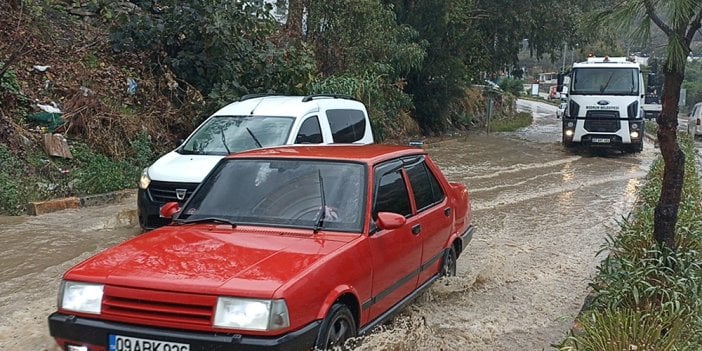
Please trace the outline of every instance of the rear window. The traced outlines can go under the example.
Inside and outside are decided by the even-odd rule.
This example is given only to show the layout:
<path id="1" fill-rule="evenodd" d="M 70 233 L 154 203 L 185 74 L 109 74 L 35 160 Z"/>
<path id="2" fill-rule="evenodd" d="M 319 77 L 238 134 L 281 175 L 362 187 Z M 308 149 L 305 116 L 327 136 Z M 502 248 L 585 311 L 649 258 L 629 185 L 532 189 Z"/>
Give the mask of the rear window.
<path id="1" fill-rule="evenodd" d="M 332 133 L 334 143 L 352 143 L 361 140 L 365 134 L 366 126 L 364 113 L 360 110 L 342 109 L 336 109 L 332 110 L 327 110 L 327 115 Z"/>

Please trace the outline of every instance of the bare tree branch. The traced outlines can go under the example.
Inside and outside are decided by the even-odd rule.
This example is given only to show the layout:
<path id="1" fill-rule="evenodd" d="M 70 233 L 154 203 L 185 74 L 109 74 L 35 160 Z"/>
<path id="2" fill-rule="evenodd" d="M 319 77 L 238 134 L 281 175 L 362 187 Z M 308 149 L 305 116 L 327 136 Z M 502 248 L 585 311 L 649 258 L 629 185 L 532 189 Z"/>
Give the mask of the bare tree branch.
<path id="1" fill-rule="evenodd" d="M 655 8 L 651 0 L 644 0 L 643 2 L 646 9 L 646 12 L 654 23 L 665 33 L 667 37 L 671 37 L 675 34 L 672 28 L 669 27 L 658 15 L 655 10 Z"/>

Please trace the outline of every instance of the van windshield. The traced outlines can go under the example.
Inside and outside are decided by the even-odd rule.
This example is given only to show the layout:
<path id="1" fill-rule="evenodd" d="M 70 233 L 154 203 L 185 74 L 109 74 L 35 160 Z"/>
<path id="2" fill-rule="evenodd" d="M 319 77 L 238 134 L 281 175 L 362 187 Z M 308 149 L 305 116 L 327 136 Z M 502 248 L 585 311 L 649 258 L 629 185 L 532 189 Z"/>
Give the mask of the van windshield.
<path id="1" fill-rule="evenodd" d="M 639 95 L 639 71 L 634 68 L 619 68 L 611 67 L 609 68 L 578 68 L 573 70 L 573 81 L 571 94 L 596 95 Z"/>
<path id="2" fill-rule="evenodd" d="M 178 151 L 182 154 L 217 155 L 225 155 L 262 147 L 282 145 L 286 143 L 294 121 L 294 117 L 244 116 L 216 116 L 209 119 L 200 127 L 196 131 Z"/>

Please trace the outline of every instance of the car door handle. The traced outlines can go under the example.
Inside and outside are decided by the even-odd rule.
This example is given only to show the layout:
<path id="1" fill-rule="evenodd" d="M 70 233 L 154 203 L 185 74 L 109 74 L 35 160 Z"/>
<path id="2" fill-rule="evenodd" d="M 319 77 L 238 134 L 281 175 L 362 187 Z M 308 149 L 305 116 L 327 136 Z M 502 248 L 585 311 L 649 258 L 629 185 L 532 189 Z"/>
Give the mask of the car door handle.
<path id="1" fill-rule="evenodd" d="M 447 217 L 449 217 L 451 213 L 451 208 L 445 208 L 444 211 L 444 215 Z"/>
<path id="2" fill-rule="evenodd" d="M 421 231 L 421 225 L 417 224 L 412 227 L 412 234 L 414 235 L 418 235 Z"/>

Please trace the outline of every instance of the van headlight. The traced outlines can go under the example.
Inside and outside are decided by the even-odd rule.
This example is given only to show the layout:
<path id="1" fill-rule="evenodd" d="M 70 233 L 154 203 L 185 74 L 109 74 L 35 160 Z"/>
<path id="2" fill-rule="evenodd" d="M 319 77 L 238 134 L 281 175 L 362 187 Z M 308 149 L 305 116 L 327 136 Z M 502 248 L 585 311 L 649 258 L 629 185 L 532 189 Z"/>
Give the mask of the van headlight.
<path id="1" fill-rule="evenodd" d="M 214 319 L 214 327 L 234 329 L 265 331 L 276 330 L 289 327 L 289 317 L 287 307 L 284 300 L 266 300 L 224 297 L 219 297 L 217 303 Z"/>
<path id="2" fill-rule="evenodd" d="M 101 310 L 101 305 L 103 294 L 104 285 L 67 281 L 63 281 L 60 288 L 58 301 L 59 303 L 59 309 L 83 313 L 100 314 Z"/>
<path id="3" fill-rule="evenodd" d="M 144 168 L 144 169 L 141 175 L 139 183 L 139 187 L 144 190 L 147 189 L 150 184 L 151 179 L 150 178 L 148 172 L 148 168 Z"/>

